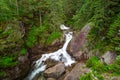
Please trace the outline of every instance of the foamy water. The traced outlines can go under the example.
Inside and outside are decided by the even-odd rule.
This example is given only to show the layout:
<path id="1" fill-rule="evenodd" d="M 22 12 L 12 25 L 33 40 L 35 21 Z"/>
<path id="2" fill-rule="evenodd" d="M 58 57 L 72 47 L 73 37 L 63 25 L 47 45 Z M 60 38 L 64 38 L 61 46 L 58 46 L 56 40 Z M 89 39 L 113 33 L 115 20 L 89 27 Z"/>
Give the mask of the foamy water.
<path id="1" fill-rule="evenodd" d="M 66 66 L 71 66 L 71 64 L 75 63 L 75 60 L 72 58 L 71 57 L 66 50 L 69 43 L 73 36 L 72 32 L 69 32 L 63 35 L 65 35 L 65 42 L 62 48 L 52 53 L 47 54 L 43 54 L 41 58 L 36 61 L 35 60 L 34 70 L 29 74 L 28 79 L 31 80 L 39 73 L 44 71 L 46 68 L 47 64 L 44 64 L 44 63 L 47 59 L 51 59 L 57 61 L 63 62 L 65 65 Z M 66 30 L 70 28 L 63 25 L 62 25 L 59 27 L 63 30 Z"/>

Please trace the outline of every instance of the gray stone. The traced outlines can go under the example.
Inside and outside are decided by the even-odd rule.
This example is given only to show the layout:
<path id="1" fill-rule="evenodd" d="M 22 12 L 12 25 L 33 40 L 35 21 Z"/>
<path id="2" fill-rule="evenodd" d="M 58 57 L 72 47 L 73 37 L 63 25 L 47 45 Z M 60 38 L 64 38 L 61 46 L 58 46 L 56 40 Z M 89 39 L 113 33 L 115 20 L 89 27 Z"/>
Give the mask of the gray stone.
<path id="1" fill-rule="evenodd" d="M 113 63 L 117 56 L 116 54 L 109 51 L 108 51 L 102 56 L 102 60 L 108 65 L 112 63 Z"/>
<path id="2" fill-rule="evenodd" d="M 46 77 L 50 78 L 53 77 L 51 78 L 56 78 L 60 77 L 63 72 L 64 74 L 65 69 L 65 65 L 62 63 L 58 63 L 58 64 L 54 66 L 47 69 L 47 71 L 46 69 L 44 73 Z"/>
<path id="3" fill-rule="evenodd" d="M 79 77 L 84 74 L 90 71 L 88 68 L 86 68 L 82 67 L 86 65 L 83 63 L 78 63 L 78 65 L 77 63 L 73 69 L 72 69 L 70 73 L 68 73 L 66 77 L 65 76 L 64 80 L 79 80 Z"/>

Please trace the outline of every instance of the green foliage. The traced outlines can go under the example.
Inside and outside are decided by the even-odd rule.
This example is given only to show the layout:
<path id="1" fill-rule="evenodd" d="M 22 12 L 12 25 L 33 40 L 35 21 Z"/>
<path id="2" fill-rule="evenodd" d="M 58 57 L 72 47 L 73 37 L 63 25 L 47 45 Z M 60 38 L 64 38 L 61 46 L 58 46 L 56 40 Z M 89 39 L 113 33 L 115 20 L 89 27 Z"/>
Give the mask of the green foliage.
<path id="1" fill-rule="evenodd" d="M 103 76 L 100 76 L 102 75 L 96 72 L 92 72 L 94 71 L 87 73 L 79 78 L 81 79 L 79 80 L 94 80 L 96 78 L 99 80 L 104 80 Z"/>
<path id="2" fill-rule="evenodd" d="M 29 29 L 26 41 L 26 45 L 29 47 L 32 47 L 38 43 L 38 38 L 42 36 L 43 33 L 47 30 L 46 26 L 43 26 L 37 27 L 34 26 Z"/>
<path id="3" fill-rule="evenodd" d="M 63 10 L 65 15 L 67 19 L 67 21 L 71 19 L 72 19 L 72 18 L 76 13 L 77 10 L 80 9 L 83 4 L 84 0 L 64 0 L 63 5 Z M 72 23 L 73 23 L 73 22 L 72 21 Z"/>
<path id="4" fill-rule="evenodd" d="M 114 46 L 112 47 L 111 47 L 113 51 L 120 52 L 120 37 L 119 39 L 120 35 L 120 14 L 119 12 L 113 21 L 114 22 L 110 25 L 107 35 L 109 42 L 110 43 L 109 46 Z"/>
<path id="5" fill-rule="evenodd" d="M 94 26 L 92 26 L 91 31 L 90 31 L 88 39 L 89 39 L 89 43 L 90 49 L 97 49 L 103 52 L 107 50 L 114 51 L 116 51 L 118 54 L 120 50 L 119 41 L 120 43 L 119 35 L 120 37 L 119 33 L 120 34 L 119 30 L 120 26 L 119 27 L 120 23 L 119 16 L 120 9 L 116 9 L 119 8 L 120 8 L 120 5 L 118 0 L 117 1 L 111 0 L 113 1 L 103 0 L 92 0 L 94 1 L 86 0 L 80 0 L 82 4 L 82 5 L 80 4 L 81 7 L 77 10 L 76 9 L 76 14 L 74 15 L 72 19 L 73 20 L 73 24 L 72 22 L 71 25 L 74 24 L 74 28 L 77 30 L 82 28 L 86 23 L 90 22 L 94 23 Z"/>
<path id="6" fill-rule="evenodd" d="M 22 32 L 20 27 L 19 26 L 19 22 L 15 21 L 4 25 L 1 24 L 2 32 L 1 30 L 0 39 L 0 51 L 3 51 L 5 49 L 9 49 L 14 47 L 15 46 L 21 46 L 22 42 L 23 41 L 21 41 L 24 35 L 23 32 Z"/>
<path id="7" fill-rule="evenodd" d="M 6 56 L 4 57 L 0 57 L 0 68 L 5 68 L 10 67 L 16 63 L 12 57 L 8 57 L 14 54 L 13 51 L 18 50 L 14 53 L 20 53 L 16 55 L 22 54 L 22 55 L 26 53 L 27 49 L 27 48 L 31 48 L 37 44 L 40 45 L 45 45 L 43 44 L 49 45 L 53 41 L 61 36 L 61 34 L 59 31 L 59 25 L 65 23 L 69 26 L 73 26 L 72 28 L 75 30 L 80 30 L 86 23 L 91 22 L 94 24 L 89 34 L 89 42 L 90 50 L 93 49 L 97 49 L 101 51 L 109 50 L 112 51 L 116 51 L 119 55 L 120 49 L 120 25 L 120 7 L 119 0 L 67 0 L 40 0 L 42 1 L 36 0 L 1 0 L 0 2 L 0 6 L 2 6 L 0 9 L 0 55 L 2 56 L 6 54 Z M 115 73 L 119 74 L 119 70 L 117 73 L 118 68 L 120 71 L 118 61 L 117 61 L 112 65 L 106 67 L 103 63 L 99 62 L 98 58 L 93 57 L 93 58 L 87 61 L 87 66 L 92 68 L 95 71 L 101 72 L 108 71 L 115 72 Z M 20 51 L 16 48 L 21 48 L 21 45 L 25 45 L 25 47 L 22 47 Z M 86 76 L 90 77 L 90 73 Z"/>
<path id="8" fill-rule="evenodd" d="M 120 55 L 118 55 L 114 63 L 110 64 L 111 65 L 106 65 L 99 61 L 98 60 L 95 56 L 91 58 L 88 60 L 87 61 L 87 66 L 91 68 L 93 71 L 98 72 L 96 73 L 93 74 L 97 76 L 97 74 L 100 73 L 100 74 L 103 73 L 107 72 L 112 74 L 115 75 L 120 75 Z M 99 77 L 101 78 L 99 75 L 98 76 Z M 90 65 L 90 63 L 91 63 L 91 64 Z M 100 80 L 101 80 L 101 79 L 100 78 Z"/>
<path id="9" fill-rule="evenodd" d="M 108 70 L 108 68 L 104 63 L 100 62 L 98 58 L 94 56 L 92 57 L 88 60 L 87 61 L 86 65 L 91 68 L 91 69 L 100 73 L 102 73 Z"/>
<path id="10" fill-rule="evenodd" d="M 116 34 L 118 31 L 119 27 L 115 25 L 116 23 L 119 24 L 118 21 L 119 23 L 119 17 L 117 16 L 118 12 L 120 12 L 120 9 L 117 9 L 116 11 L 116 7 L 120 7 L 117 0 L 116 2 L 114 1 L 108 1 L 106 2 L 102 1 L 96 4 L 100 4 L 98 5 L 97 5 L 95 10 L 95 14 L 92 18 L 95 23 L 95 25 L 91 30 L 90 34 L 91 38 L 89 38 L 91 44 L 96 46 L 94 46 L 94 50 L 96 48 L 103 51 L 109 50 L 112 51 L 116 51 L 115 49 L 116 45 L 119 45 L 119 39 L 115 36 L 117 36 Z M 111 26 L 111 23 L 114 23 L 115 20 L 115 24 L 114 25 L 112 24 Z M 117 46 L 117 50 L 118 48 L 120 46 Z M 118 17 L 116 18 L 115 18 L 116 16 Z M 101 6 L 104 5 L 106 6 Z M 100 1 L 100 0 L 97 0 L 99 1 Z M 108 37 L 109 35 L 109 39 Z M 114 7 L 111 7 L 112 6 Z M 100 47 L 97 47 L 98 46 Z M 104 48 L 105 47 L 107 48 Z"/>
<path id="11" fill-rule="evenodd" d="M 60 26 L 60 24 L 64 23 L 65 20 L 64 19 L 66 18 L 63 11 L 63 0 L 56 0 L 58 1 L 50 0 L 46 0 L 48 1 L 44 0 L 46 1 L 46 4 L 48 4 L 48 8 L 49 14 L 47 14 L 42 18 L 44 19 L 43 23 L 48 25 L 50 27 L 49 30 L 50 31 L 55 31 L 59 29 L 58 26 Z"/>
<path id="12" fill-rule="evenodd" d="M 104 64 L 101 62 L 99 62 L 95 64 L 96 65 L 92 67 L 92 69 L 100 73 L 102 73 L 108 70 L 108 67 Z"/>
<path id="13" fill-rule="evenodd" d="M 1 0 L 0 3 L 1 8 L 0 9 L 1 13 L 0 14 L 0 21 L 5 21 L 14 20 L 17 15 L 17 9 L 15 8 L 17 8 L 16 4 L 17 6 L 16 0 Z M 9 13 L 9 14 L 8 15 L 8 13 Z"/>
<path id="14" fill-rule="evenodd" d="M 80 3 L 84 3 L 79 5 L 81 6 L 80 9 L 77 10 L 76 15 L 73 16 L 74 26 L 75 29 L 81 29 L 89 20 L 90 19 L 91 19 L 93 12 L 93 11 L 92 7 L 89 6 L 91 6 L 93 1 L 88 0 L 90 1 L 86 0 L 82 1 L 84 0 L 79 0 L 82 2 Z"/>
<path id="15" fill-rule="evenodd" d="M 24 47 L 22 47 L 19 53 L 22 55 L 24 55 L 27 51 L 28 50 Z"/>
<path id="16" fill-rule="evenodd" d="M 80 80 L 93 80 L 93 77 L 91 73 L 88 73 L 80 77 Z"/>
<path id="17" fill-rule="evenodd" d="M 0 77 L 5 77 L 6 75 L 6 73 L 5 72 L 0 70 Z"/>
<path id="18" fill-rule="evenodd" d="M 12 67 L 18 64 L 17 63 L 17 62 L 12 60 L 15 60 L 11 57 L 7 56 L 2 56 L 4 57 L 0 57 L 0 68 L 3 68 Z"/>
<path id="19" fill-rule="evenodd" d="M 120 64 L 120 55 L 118 55 L 116 59 L 116 62 Z"/>
<path id="20" fill-rule="evenodd" d="M 62 34 L 59 32 L 52 32 L 48 37 L 46 41 L 46 42 L 47 45 L 51 44 L 54 40 L 60 38 Z"/>
<path id="21" fill-rule="evenodd" d="M 104 80 L 104 77 L 98 72 L 93 72 L 94 76 L 98 78 L 98 80 Z"/>
<path id="22" fill-rule="evenodd" d="M 115 75 L 120 75 L 120 54 L 119 56 L 117 56 L 116 60 L 112 65 L 111 63 L 108 67 L 109 71 L 110 72 Z"/>
<path id="23" fill-rule="evenodd" d="M 95 66 L 96 64 L 97 62 L 98 64 L 99 59 L 95 56 L 91 57 L 88 61 L 87 59 L 86 65 L 89 67 Z"/>

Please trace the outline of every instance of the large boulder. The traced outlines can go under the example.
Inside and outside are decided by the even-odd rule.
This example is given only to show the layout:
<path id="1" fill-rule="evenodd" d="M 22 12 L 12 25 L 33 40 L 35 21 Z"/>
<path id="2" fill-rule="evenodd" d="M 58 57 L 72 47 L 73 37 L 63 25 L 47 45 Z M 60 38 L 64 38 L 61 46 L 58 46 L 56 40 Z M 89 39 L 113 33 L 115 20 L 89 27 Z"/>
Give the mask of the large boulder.
<path id="1" fill-rule="evenodd" d="M 76 37 L 73 38 L 70 44 L 70 52 L 72 53 L 73 57 L 74 57 L 79 60 L 84 58 L 84 57 L 87 55 L 83 54 L 86 50 L 87 52 L 86 44 L 87 46 L 87 36 L 90 30 L 90 23 L 88 24 L 84 27 L 83 27 Z"/>
<path id="2" fill-rule="evenodd" d="M 68 75 L 63 79 L 66 80 L 79 80 L 79 77 L 84 74 L 90 71 L 88 68 L 84 68 L 85 66 L 85 64 L 84 63 L 78 63 L 78 65 L 77 63 L 73 69 L 72 69 L 70 73 L 66 74 Z"/>
<path id="3" fill-rule="evenodd" d="M 45 77 L 50 78 L 57 78 L 61 76 L 62 74 L 63 72 L 64 74 L 65 69 L 65 65 L 62 63 L 58 63 L 58 64 L 52 67 L 47 69 L 46 71 L 45 69 L 44 75 L 45 73 Z"/>
<path id="4" fill-rule="evenodd" d="M 108 51 L 101 57 L 103 58 L 101 58 L 103 62 L 104 62 L 108 65 L 114 62 L 117 56 L 118 55 L 112 52 Z"/>

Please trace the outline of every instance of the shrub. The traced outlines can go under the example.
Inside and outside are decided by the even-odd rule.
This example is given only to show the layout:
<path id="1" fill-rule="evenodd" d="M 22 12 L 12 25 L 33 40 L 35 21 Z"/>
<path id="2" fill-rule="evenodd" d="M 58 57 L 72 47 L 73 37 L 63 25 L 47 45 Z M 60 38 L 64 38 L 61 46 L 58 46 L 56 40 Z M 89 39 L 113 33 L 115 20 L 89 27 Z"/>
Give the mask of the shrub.
<path id="1" fill-rule="evenodd" d="M 100 73 L 102 73 L 108 70 L 107 66 L 102 63 L 103 62 L 99 62 L 95 64 L 92 68 L 94 70 Z"/>
<path id="2" fill-rule="evenodd" d="M 5 68 L 12 67 L 16 65 L 17 65 L 17 61 L 13 61 L 13 58 L 8 56 L 2 56 L 4 57 L 0 57 L 0 68 Z"/>
<path id="3" fill-rule="evenodd" d="M 89 60 L 88 59 L 86 64 L 89 68 L 90 67 L 97 65 L 95 64 L 98 63 L 99 59 L 95 56 L 91 57 Z"/>
<path id="4" fill-rule="evenodd" d="M 60 38 L 62 34 L 59 32 L 55 32 L 55 31 L 51 33 L 48 37 L 46 41 L 47 46 L 48 45 L 51 44 L 54 40 Z"/>
<path id="5" fill-rule="evenodd" d="M 87 66 L 91 68 L 92 70 L 98 72 L 96 73 L 101 73 L 108 72 L 113 74 L 114 75 L 120 75 L 120 55 L 118 55 L 114 63 L 113 63 L 109 65 L 108 66 L 98 60 L 98 58 L 94 56 L 88 60 L 87 61 Z M 97 74 L 95 74 L 96 75 L 97 77 Z M 100 76 L 98 76 L 98 77 L 99 77 Z M 100 80 L 101 80 L 101 79 L 100 78 Z"/>
<path id="6" fill-rule="evenodd" d="M 21 30 L 21 28 L 19 26 L 19 22 L 18 21 L 12 22 L 12 21 L 9 23 L 3 23 L 6 25 L 0 24 L 1 26 L 0 27 L 4 27 L 4 29 L 2 29 L 1 33 L 0 31 L 0 51 L 2 51 L 6 49 L 7 49 L 7 50 L 15 47 L 16 46 L 21 46 L 22 42 L 22 37 L 23 39 L 24 34 Z"/>
<path id="7" fill-rule="evenodd" d="M 100 73 L 94 72 L 90 72 L 80 77 L 80 80 L 97 80 L 94 78 L 97 78 L 99 80 L 105 80 L 102 78 L 104 77 L 99 74 Z"/>
<path id="8" fill-rule="evenodd" d="M 5 77 L 6 75 L 6 73 L 5 72 L 0 70 L 0 77 Z"/>
<path id="9" fill-rule="evenodd" d="M 109 72 L 110 72 L 115 75 L 120 75 L 120 54 L 118 57 L 117 55 L 116 61 L 112 64 L 108 66 Z"/>
<path id="10" fill-rule="evenodd" d="M 99 61 L 99 59 L 95 56 L 94 56 L 88 60 L 87 61 L 87 66 L 91 68 L 91 69 L 100 73 L 102 73 L 108 70 L 108 68 L 104 63 Z"/>
<path id="11" fill-rule="evenodd" d="M 93 80 L 93 75 L 92 77 L 91 73 L 88 73 L 80 77 L 80 80 Z"/>
<path id="12" fill-rule="evenodd" d="M 24 47 L 22 47 L 19 53 L 22 55 L 24 55 L 27 51 L 28 50 Z"/>
<path id="13" fill-rule="evenodd" d="M 34 26 L 33 27 L 29 29 L 28 34 L 26 39 L 26 43 L 27 47 L 32 47 L 37 44 L 38 40 L 38 38 L 44 36 L 42 35 L 43 33 L 46 34 L 43 32 L 47 31 L 47 30 L 46 26 L 42 26 L 38 27 Z"/>

